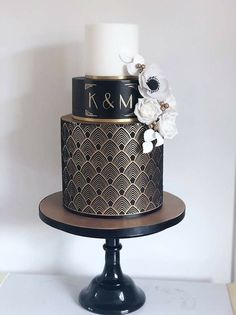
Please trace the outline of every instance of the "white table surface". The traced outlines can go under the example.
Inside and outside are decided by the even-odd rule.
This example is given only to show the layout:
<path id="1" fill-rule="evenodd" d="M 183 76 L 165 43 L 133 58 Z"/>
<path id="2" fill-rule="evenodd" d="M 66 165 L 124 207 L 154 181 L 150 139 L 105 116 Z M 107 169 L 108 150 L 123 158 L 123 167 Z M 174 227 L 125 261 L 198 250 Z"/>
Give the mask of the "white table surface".
<path id="1" fill-rule="evenodd" d="M 40 275 L 10 274 L 2 283 L 0 290 L 0 315 L 88 315 L 93 313 L 88 312 L 78 305 L 78 297 L 79 291 L 87 285 L 91 279 L 87 278 L 68 277 L 64 276 Z M 220 284 L 213 284 L 197 282 L 169 281 L 149 279 L 135 279 L 135 282 L 145 291 L 146 297 L 146 303 L 142 308 L 131 314 L 144 315 L 233 315 L 230 301 L 226 285 Z"/>

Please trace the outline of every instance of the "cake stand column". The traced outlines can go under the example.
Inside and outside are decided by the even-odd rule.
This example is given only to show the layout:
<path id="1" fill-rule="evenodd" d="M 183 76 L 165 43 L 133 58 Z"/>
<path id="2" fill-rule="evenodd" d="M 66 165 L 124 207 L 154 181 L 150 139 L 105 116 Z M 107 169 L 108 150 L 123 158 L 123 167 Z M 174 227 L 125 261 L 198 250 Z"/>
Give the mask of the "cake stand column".
<path id="1" fill-rule="evenodd" d="M 136 286 L 132 279 L 128 276 L 123 274 L 120 264 L 120 251 L 122 247 L 118 238 L 108 238 L 103 247 L 105 251 L 105 264 L 104 269 L 101 275 L 97 276 L 93 279 L 88 287 L 82 290 L 79 296 L 79 301 L 83 308 L 95 313 L 111 315 L 126 314 L 138 309 L 145 303 L 145 294 L 140 288 Z"/>

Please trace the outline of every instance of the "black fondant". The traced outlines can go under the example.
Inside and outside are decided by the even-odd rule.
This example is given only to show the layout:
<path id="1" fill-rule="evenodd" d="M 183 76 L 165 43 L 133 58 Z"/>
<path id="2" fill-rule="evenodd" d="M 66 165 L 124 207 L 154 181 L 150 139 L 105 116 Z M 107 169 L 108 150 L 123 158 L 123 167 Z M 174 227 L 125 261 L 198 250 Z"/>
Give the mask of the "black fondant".
<path id="1" fill-rule="evenodd" d="M 138 90 L 138 79 L 116 79 L 118 80 L 110 79 L 96 80 L 84 77 L 77 77 L 72 79 L 72 112 L 74 116 L 89 118 L 112 119 L 122 119 L 135 117 L 134 110 L 135 105 L 138 101 L 138 98 L 141 97 Z"/>
<path id="2" fill-rule="evenodd" d="M 92 124 L 76 121 L 69 115 L 61 118 L 62 160 L 63 192 L 63 203 L 66 208 L 79 214 L 84 214 L 92 216 L 115 217 L 131 216 L 143 214 L 157 209 L 162 205 L 163 197 L 163 146 L 155 147 L 153 151 L 149 154 L 143 154 L 142 149 L 142 139 L 145 127 L 139 124 Z M 98 196 L 97 192 L 98 188 L 101 192 Z M 134 131 L 134 137 L 129 136 Z M 79 149 L 77 143 L 81 143 Z"/>

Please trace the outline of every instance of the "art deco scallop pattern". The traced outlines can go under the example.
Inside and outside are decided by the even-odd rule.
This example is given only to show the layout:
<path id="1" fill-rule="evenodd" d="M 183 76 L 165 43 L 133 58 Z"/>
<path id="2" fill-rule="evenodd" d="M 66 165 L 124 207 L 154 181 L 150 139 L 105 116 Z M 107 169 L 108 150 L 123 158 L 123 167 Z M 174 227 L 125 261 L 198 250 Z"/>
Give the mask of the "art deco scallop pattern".
<path id="1" fill-rule="evenodd" d="M 151 154 L 143 154 L 141 144 L 143 140 L 144 127 L 138 123 L 127 125 L 103 124 L 87 124 L 76 121 L 70 116 L 64 116 L 61 120 L 62 162 L 63 184 L 63 201 L 66 208 L 75 212 L 88 215 L 117 216 L 131 215 L 145 213 L 156 209 L 162 205 L 163 192 L 162 188 L 163 172 L 163 146 L 155 148 Z"/>

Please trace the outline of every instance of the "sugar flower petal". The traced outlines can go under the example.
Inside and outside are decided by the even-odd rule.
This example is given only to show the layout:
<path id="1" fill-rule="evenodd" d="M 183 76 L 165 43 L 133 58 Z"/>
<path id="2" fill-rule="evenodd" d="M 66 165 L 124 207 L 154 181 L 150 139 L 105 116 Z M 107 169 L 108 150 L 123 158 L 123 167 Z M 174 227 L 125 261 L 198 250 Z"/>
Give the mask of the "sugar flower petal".
<path id="1" fill-rule="evenodd" d="M 155 131 L 152 129 L 147 129 L 144 133 L 144 139 L 145 143 L 147 141 L 152 141 L 156 139 Z"/>
<path id="2" fill-rule="evenodd" d="M 148 142 L 143 142 L 142 146 L 143 148 L 143 153 L 150 153 L 152 151 L 153 147 L 153 143 L 150 141 L 146 141 Z"/>
<path id="3" fill-rule="evenodd" d="M 136 54 L 133 59 L 133 63 L 137 64 L 141 63 L 139 64 L 144 64 L 145 62 L 144 57 L 138 54 Z"/>
<path id="4" fill-rule="evenodd" d="M 121 52 L 119 55 L 120 58 L 122 62 L 126 63 L 127 64 L 132 62 L 133 60 L 133 56 L 132 56 L 126 52 Z"/>
<path id="5" fill-rule="evenodd" d="M 164 144 L 164 140 L 161 135 L 157 132 L 155 132 L 155 137 L 157 141 L 156 142 L 155 148 L 156 147 L 160 146 Z"/>
<path id="6" fill-rule="evenodd" d="M 132 62 L 132 63 L 127 64 L 127 70 L 130 75 L 134 76 L 138 75 L 138 70 L 135 63 Z"/>
<path id="7" fill-rule="evenodd" d="M 168 104 L 169 106 L 170 107 L 166 110 L 171 111 L 176 109 L 176 100 L 174 96 L 172 95 L 174 94 L 170 94 L 165 100 L 164 102 Z"/>
<path id="8" fill-rule="evenodd" d="M 131 62 L 127 64 L 127 70 L 130 75 L 137 76 L 139 73 L 139 71 L 137 67 L 137 64 L 144 64 L 144 62 L 145 62 L 143 57 L 142 56 L 137 54 L 137 55 L 134 56 Z"/>

